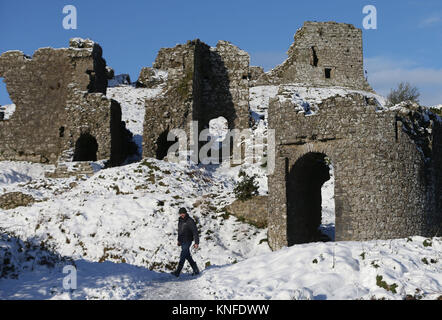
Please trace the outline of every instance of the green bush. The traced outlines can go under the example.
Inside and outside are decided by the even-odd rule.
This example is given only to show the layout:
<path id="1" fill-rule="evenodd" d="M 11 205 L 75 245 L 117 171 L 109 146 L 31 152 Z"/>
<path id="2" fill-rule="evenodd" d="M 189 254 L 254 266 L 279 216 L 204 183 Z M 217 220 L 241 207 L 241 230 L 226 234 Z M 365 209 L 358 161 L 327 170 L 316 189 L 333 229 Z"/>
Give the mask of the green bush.
<path id="1" fill-rule="evenodd" d="M 241 178 L 242 178 L 236 185 L 234 189 L 235 196 L 237 200 L 244 201 L 248 200 L 254 197 L 259 195 L 258 189 L 259 189 L 258 183 L 256 181 L 257 175 L 255 175 L 251 177 L 247 175 L 244 171 L 240 171 L 239 176 Z"/>
<path id="2" fill-rule="evenodd" d="M 383 282 L 383 277 L 379 275 L 376 278 L 376 282 L 377 286 L 378 286 L 385 289 L 385 290 L 390 291 L 394 294 L 398 293 L 397 292 L 396 288 L 397 290 L 398 285 L 394 283 L 392 285 L 388 285 L 384 280 Z"/>

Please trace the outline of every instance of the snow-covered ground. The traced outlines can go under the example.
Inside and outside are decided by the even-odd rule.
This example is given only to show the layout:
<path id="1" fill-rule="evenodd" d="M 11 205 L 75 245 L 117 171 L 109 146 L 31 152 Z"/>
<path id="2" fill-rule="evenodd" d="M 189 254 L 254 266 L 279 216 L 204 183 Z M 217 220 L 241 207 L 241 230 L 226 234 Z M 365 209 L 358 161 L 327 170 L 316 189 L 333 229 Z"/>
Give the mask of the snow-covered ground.
<path id="1" fill-rule="evenodd" d="M 4 120 L 9 120 L 12 116 L 14 113 L 16 109 L 16 105 L 14 104 L 9 104 L 11 105 L 7 105 L 1 106 L 1 107 L 0 111 L 4 112 Z"/>
<path id="2" fill-rule="evenodd" d="M 424 299 L 435 299 L 442 295 L 442 279 L 441 264 L 442 238 L 425 239 L 420 237 L 387 241 L 324 243 L 300 245 L 272 253 L 267 245 L 267 229 L 258 229 L 226 214 L 223 208 L 234 201 L 233 189 L 241 168 L 250 175 L 257 174 L 260 194 L 267 194 L 267 170 L 261 161 L 231 168 L 225 164 L 220 166 L 197 166 L 187 163 L 169 163 L 152 159 L 144 159 L 139 162 L 117 168 L 103 169 L 102 162 L 94 163 L 95 174 L 89 178 L 77 178 L 49 179 L 44 176 L 45 171 L 53 171 L 53 166 L 20 162 L 0 162 L 0 195 L 17 191 L 33 196 L 36 201 L 32 206 L 0 211 L 0 262 L 0 299 L 318 299 L 402 299 L 408 295 Z M 203 272 L 197 278 L 189 276 L 190 268 L 187 264 L 183 275 L 178 279 L 167 273 L 175 268 L 179 258 L 180 248 L 176 245 L 178 209 L 183 206 L 189 209 L 200 230 L 201 247 L 192 254 Z M 135 137 L 143 137 L 144 99 L 161 94 L 161 90 L 139 89 L 129 86 L 109 87 L 108 96 L 121 102 L 124 119 Z M 277 88 L 269 86 L 251 88 L 251 110 L 256 122 L 251 137 L 267 136 L 267 113 L 269 99 L 279 93 Z M 323 223 L 320 230 L 334 236 L 334 182 L 333 178 L 323 186 Z M 290 92 L 312 105 L 340 90 L 292 88 Z M 77 271 L 77 288 L 72 290 L 63 289 L 63 282 L 69 274 L 63 272 L 63 267 L 74 265 Z M 220 136 L 224 126 L 221 119 L 214 124 L 215 136 Z"/>

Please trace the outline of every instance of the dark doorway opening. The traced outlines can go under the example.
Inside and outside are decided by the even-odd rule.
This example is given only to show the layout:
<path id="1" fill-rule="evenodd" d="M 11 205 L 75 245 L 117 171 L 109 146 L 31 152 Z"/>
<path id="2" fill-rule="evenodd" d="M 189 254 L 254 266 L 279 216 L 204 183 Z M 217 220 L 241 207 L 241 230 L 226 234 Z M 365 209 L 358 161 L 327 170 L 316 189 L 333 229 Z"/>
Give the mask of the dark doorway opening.
<path id="1" fill-rule="evenodd" d="M 327 79 L 331 79 L 331 77 L 332 69 L 330 68 L 325 68 L 325 78 Z"/>
<path id="2" fill-rule="evenodd" d="M 73 160 L 74 162 L 89 161 L 97 161 L 98 144 L 96 139 L 91 134 L 85 133 L 80 136 L 75 145 L 75 150 Z"/>
<path id="3" fill-rule="evenodd" d="M 322 217 L 322 186 L 331 178 L 330 173 L 330 163 L 325 154 L 312 152 L 305 155 L 299 159 L 288 171 L 286 182 L 287 210 L 287 237 L 289 246 L 306 243 L 321 241 L 329 241 L 332 239 L 321 233 L 320 229 Z"/>
<path id="4" fill-rule="evenodd" d="M 178 139 L 176 138 L 172 141 L 168 141 L 168 137 L 169 131 L 168 129 L 161 133 L 156 142 L 157 149 L 156 152 L 156 158 L 159 160 L 164 160 L 164 159 L 168 154 L 170 147 L 172 147 L 177 141 L 178 143 Z"/>

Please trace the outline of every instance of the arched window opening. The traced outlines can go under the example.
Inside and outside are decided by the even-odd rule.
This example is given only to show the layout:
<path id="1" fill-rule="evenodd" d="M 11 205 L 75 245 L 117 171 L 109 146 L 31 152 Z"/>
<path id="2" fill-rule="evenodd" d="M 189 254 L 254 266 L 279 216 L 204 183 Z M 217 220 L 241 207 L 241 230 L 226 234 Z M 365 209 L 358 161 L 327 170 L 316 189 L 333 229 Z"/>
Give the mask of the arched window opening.
<path id="1" fill-rule="evenodd" d="M 98 144 L 96 139 L 92 135 L 85 133 L 80 136 L 80 138 L 76 141 L 73 162 L 92 161 L 97 161 Z"/>

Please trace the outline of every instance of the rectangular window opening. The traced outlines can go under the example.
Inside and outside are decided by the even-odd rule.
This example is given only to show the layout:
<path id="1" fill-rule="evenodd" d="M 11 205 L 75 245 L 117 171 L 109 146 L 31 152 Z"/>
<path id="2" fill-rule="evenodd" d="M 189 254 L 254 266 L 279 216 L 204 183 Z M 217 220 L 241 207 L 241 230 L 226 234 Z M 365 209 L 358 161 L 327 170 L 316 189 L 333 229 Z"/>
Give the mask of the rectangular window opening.
<path id="1" fill-rule="evenodd" d="M 332 69 L 330 68 L 325 68 L 325 78 L 327 79 L 331 79 L 331 75 Z"/>

